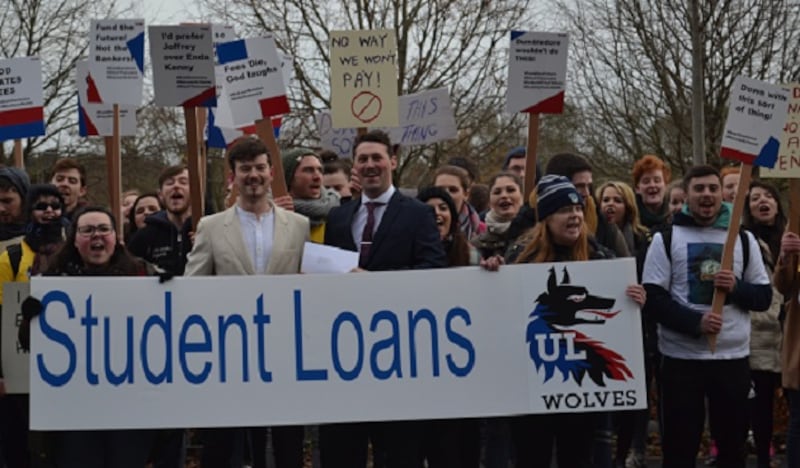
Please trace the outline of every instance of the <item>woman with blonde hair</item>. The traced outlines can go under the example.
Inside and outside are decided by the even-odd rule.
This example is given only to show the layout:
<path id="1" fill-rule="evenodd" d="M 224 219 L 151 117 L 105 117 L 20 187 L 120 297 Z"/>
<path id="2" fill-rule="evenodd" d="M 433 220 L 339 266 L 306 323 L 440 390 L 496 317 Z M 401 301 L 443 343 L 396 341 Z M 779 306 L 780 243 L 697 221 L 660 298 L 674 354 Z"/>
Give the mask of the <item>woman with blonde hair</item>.
<path id="1" fill-rule="evenodd" d="M 600 211 L 609 224 L 615 224 L 622 233 L 629 251 L 633 256 L 637 256 L 639 252 L 647 247 L 649 230 L 641 222 L 635 194 L 633 190 L 628 184 L 618 181 L 609 181 L 600 186 L 596 192 L 596 198 L 600 205 Z"/>

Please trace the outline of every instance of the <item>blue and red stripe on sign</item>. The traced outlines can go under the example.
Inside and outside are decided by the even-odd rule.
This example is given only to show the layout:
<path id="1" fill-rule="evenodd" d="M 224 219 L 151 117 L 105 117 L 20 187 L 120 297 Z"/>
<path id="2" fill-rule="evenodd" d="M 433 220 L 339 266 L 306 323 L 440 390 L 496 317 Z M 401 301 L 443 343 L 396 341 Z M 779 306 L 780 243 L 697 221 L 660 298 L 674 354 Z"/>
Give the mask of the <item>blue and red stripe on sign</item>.
<path id="1" fill-rule="evenodd" d="M 262 117 L 268 117 L 290 113 L 288 98 L 284 95 L 277 96 L 259 100 L 259 104 L 261 111 Z"/>
<path id="2" fill-rule="evenodd" d="M 222 43 L 216 45 L 216 51 L 219 65 L 223 65 L 232 62 L 246 59 L 248 56 L 245 39 Z"/>
<path id="3" fill-rule="evenodd" d="M 0 141 L 5 140 L 19 139 L 45 135 L 45 131 L 43 107 L 30 107 L 32 108 L 17 109 L 5 111 L 0 111 Z"/>

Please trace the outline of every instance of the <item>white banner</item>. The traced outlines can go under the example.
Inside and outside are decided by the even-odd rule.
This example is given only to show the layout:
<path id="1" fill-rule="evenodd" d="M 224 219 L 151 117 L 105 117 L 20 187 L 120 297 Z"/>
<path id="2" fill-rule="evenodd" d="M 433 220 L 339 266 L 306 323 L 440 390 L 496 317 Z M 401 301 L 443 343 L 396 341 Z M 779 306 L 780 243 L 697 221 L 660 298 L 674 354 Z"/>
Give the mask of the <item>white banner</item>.
<path id="1" fill-rule="evenodd" d="M 29 393 L 29 362 L 28 353 L 22 350 L 17 339 L 19 327 L 21 320 L 21 302 L 29 296 L 30 283 L 14 283 L 8 282 L 2 284 L 3 290 L 2 321 L 0 325 L 2 332 L 2 347 L 0 351 L 6 392 L 10 394 Z"/>
<path id="2" fill-rule="evenodd" d="M 646 408 L 646 400 L 640 316 L 637 306 L 623 294 L 626 286 L 636 281 L 634 260 L 622 259 L 553 265 L 511 265 L 494 274 L 474 268 L 399 272 L 231 277 L 177 278 L 162 285 L 154 278 L 33 278 L 31 294 L 43 300 L 44 311 L 33 327 L 31 362 L 31 428 L 35 430 L 283 425 L 337 422 L 495 416 L 531 413 L 604 411 Z"/>
<path id="3" fill-rule="evenodd" d="M 92 20 L 89 35 L 89 71 L 93 80 L 89 86 L 89 103 L 114 104 L 140 106 L 142 99 L 144 68 L 144 21 L 140 19 L 133 20 Z"/>

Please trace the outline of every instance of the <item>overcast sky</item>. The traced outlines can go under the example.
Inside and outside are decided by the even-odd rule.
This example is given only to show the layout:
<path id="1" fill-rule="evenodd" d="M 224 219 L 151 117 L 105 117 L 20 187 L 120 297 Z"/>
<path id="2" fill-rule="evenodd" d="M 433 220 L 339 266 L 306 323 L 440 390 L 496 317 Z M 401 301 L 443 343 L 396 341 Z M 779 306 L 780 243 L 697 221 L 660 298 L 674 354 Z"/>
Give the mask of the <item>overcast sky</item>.
<path id="1" fill-rule="evenodd" d="M 186 21 L 193 21 L 197 19 L 196 14 L 197 7 L 194 4 L 194 0 L 142 0 L 144 1 L 131 0 L 136 14 L 145 19 L 147 23 L 158 24 L 175 24 Z"/>

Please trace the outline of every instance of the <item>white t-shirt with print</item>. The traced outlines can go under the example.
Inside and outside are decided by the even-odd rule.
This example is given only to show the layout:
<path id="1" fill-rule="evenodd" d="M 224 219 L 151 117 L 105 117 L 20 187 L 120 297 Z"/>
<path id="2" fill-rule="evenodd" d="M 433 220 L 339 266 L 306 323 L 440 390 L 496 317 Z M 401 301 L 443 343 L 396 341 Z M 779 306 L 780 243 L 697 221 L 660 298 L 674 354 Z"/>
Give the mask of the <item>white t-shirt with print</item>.
<path id="1" fill-rule="evenodd" d="M 671 261 L 667 258 L 661 234 L 655 234 L 645 260 L 642 282 L 660 286 L 669 292 L 674 300 L 700 314 L 710 310 L 714 291 L 713 276 L 719 269 L 727 231 L 716 228 L 705 228 L 674 225 L 672 229 Z M 734 359 L 747 357 L 749 353 L 750 323 L 749 312 L 734 304 L 728 304 L 723 307 L 722 328 L 717 337 L 716 350 L 712 355 L 706 335 L 696 338 L 673 330 L 659 324 L 658 329 L 659 350 L 663 355 L 679 359 Z M 748 232 L 750 258 L 744 275 L 742 275 L 743 262 L 742 258 L 741 237 L 737 234 L 734 252 L 733 271 L 736 277 L 752 284 L 766 285 L 770 283 L 757 242 L 752 234 Z"/>

